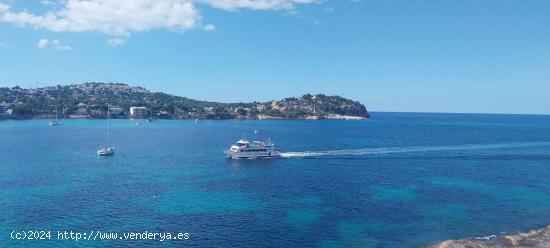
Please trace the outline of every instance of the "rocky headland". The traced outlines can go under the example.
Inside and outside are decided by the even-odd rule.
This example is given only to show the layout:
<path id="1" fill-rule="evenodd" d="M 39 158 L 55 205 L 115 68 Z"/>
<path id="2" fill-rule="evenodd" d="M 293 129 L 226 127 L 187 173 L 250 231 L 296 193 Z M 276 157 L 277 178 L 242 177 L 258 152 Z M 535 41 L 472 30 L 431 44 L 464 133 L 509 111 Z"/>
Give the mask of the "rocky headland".
<path id="1" fill-rule="evenodd" d="M 481 238 L 471 238 L 459 240 L 450 240 L 437 243 L 428 246 L 427 248 L 513 248 L 550 248 L 550 226 L 547 227 L 513 235 L 492 236 Z"/>

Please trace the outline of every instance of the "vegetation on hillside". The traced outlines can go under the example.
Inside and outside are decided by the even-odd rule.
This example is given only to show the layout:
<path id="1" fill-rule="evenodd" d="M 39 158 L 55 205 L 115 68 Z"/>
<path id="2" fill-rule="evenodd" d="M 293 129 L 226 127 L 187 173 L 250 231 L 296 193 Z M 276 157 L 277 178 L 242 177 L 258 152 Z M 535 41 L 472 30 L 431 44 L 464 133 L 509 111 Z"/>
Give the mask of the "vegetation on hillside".
<path id="1" fill-rule="evenodd" d="M 18 87 L 6 88 L 0 88 L 0 103 L 12 110 L 11 118 L 24 118 L 41 117 L 53 115 L 56 109 L 61 117 L 75 115 L 94 118 L 104 118 L 109 105 L 119 107 L 124 111 L 117 113 L 120 118 L 129 117 L 129 108 L 135 106 L 142 106 L 147 108 L 147 116 L 154 118 L 182 118 L 219 119 L 242 118 L 255 119 L 264 116 L 276 118 L 324 118 L 330 115 L 368 117 L 368 113 L 364 105 L 358 102 L 343 98 L 338 96 L 314 95 L 307 94 L 298 98 L 293 97 L 271 102 L 233 103 L 225 103 L 201 101 L 159 92 L 151 92 L 143 88 L 131 86 L 125 84 L 103 83 L 86 83 L 62 86 L 55 86 L 33 89 L 26 89 Z"/>

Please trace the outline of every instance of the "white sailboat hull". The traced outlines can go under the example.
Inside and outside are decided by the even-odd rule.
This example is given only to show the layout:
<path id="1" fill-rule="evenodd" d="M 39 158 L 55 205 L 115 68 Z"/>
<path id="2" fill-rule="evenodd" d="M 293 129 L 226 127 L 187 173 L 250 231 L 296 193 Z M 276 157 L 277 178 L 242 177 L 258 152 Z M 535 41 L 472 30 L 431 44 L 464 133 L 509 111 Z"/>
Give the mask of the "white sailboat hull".
<path id="1" fill-rule="evenodd" d="M 102 147 L 98 149 L 97 154 L 100 156 L 109 156 L 114 154 L 115 152 L 114 146 L 111 146 L 110 135 L 110 112 L 108 109 L 107 114 L 107 120 L 108 124 L 107 135 L 107 145 L 106 147 Z"/>
<path id="2" fill-rule="evenodd" d="M 97 152 L 98 155 L 101 156 L 106 156 L 113 155 L 115 151 L 114 148 L 115 147 L 110 147 L 106 148 L 100 148 Z"/>

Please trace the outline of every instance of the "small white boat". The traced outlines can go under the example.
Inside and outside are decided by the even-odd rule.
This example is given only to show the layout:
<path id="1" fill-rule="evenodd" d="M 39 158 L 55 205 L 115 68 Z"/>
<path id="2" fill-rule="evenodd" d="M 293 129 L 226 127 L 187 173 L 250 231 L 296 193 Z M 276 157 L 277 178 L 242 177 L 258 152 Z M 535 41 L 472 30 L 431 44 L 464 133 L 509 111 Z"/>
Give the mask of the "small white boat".
<path id="1" fill-rule="evenodd" d="M 137 123 L 136 121 L 136 125 L 142 125 L 142 122 L 138 121 Z"/>
<path id="2" fill-rule="evenodd" d="M 60 122 L 58 120 L 58 114 L 57 107 L 55 111 L 56 115 L 55 120 L 51 120 L 49 123 L 49 126 L 55 126 L 60 124 Z"/>
<path id="3" fill-rule="evenodd" d="M 107 142 L 107 146 L 98 148 L 97 153 L 100 156 L 106 156 L 113 155 L 115 152 L 115 148 L 110 143 L 110 113 L 108 110 L 107 114 L 108 118 L 108 123 Z"/>
<path id="4" fill-rule="evenodd" d="M 113 155 L 115 151 L 113 146 L 108 146 L 110 147 L 100 148 L 99 148 L 97 152 L 99 154 L 97 155 L 104 156 Z"/>
<path id="5" fill-rule="evenodd" d="M 279 150 L 278 152 L 275 146 L 269 139 L 265 142 L 256 141 L 250 142 L 246 140 L 242 139 L 236 142 L 236 144 L 232 145 L 229 149 L 225 149 L 224 152 L 228 158 L 237 159 L 243 159 L 248 158 L 246 159 L 263 158 L 277 158 L 281 156 Z"/>

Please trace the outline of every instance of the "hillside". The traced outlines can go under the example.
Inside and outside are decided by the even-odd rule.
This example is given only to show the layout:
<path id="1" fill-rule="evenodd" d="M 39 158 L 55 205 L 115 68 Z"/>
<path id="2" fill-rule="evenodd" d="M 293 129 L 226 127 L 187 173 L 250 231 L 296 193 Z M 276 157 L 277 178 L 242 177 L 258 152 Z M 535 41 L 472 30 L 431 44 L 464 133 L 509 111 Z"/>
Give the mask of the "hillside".
<path id="1" fill-rule="evenodd" d="M 312 119 L 335 118 L 368 118 L 368 113 L 364 105 L 358 102 L 343 98 L 338 96 L 314 95 L 307 94 L 298 98 L 293 97 L 271 102 L 235 103 L 225 103 L 201 101 L 159 92 L 152 92 L 141 87 L 130 86 L 126 84 L 104 83 L 85 83 L 63 86 L 54 86 L 32 89 L 27 89 L 18 87 L 6 88 L 0 88 L 0 115 L 9 118 L 19 119 L 24 118 L 48 118 L 54 115 L 57 108 L 60 118 L 105 118 L 107 110 L 107 106 L 111 106 L 111 112 L 115 117 L 124 118 L 132 117 L 147 118 L 188 119 L 227 119 L 240 118 L 244 119 L 281 118 L 297 119 L 302 118 Z M 139 113 L 132 116 L 130 112 L 130 107 L 143 107 Z"/>

